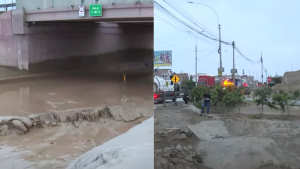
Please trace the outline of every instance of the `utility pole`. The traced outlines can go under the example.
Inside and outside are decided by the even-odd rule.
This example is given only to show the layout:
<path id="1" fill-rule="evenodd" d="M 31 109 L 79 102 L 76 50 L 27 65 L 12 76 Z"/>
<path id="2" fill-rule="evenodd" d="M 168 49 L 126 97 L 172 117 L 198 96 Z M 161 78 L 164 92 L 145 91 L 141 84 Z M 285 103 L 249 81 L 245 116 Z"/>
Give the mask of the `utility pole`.
<path id="1" fill-rule="evenodd" d="M 233 82 L 235 86 L 235 73 L 237 73 L 236 69 L 235 68 L 235 55 L 234 57 L 235 44 L 233 40 L 232 44 L 233 48 L 233 69 L 231 70 Z"/>
<path id="2" fill-rule="evenodd" d="M 268 78 L 267 69 L 265 69 L 266 75 L 266 82 L 268 82 L 267 79 Z"/>
<path id="3" fill-rule="evenodd" d="M 217 13 L 213 8 L 208 5 L 201 3 L 195 3 L 191 1 L 190 1 L 187 3 L 193 4 L 197 4 L 205 6 L 209 8 L 216 14 L 218 23 L 219 35 L 219 47 L 218 52 L 220 56 L 220 67 L 218 69 L 218 76 L 221 77 L 222 77 L 222 73 L 224 72 L 224 68 L 222 66 L 222 62 L 221 47 L 221 26 L 219 21 L 219 17 Z"/>
<path id="4" fill-rule="evenodd" d="M 263 65 L 262 52 L 261 54 L 261 81 L 263 85 Z"/>
<path id="5" fill-rule="evenodd" d="M 221 26 L 222 25 L 218 24 L 219 34 L 219 48 L 218 52 L 220 56 L 220 66 L 218 70 L 218 74 L 219 72 L 218 76 L 221 77 L 223 72 L 224 72 L 224 68 L 222 66 L 222 56 L 221 52 L 222 54 L 221 49 Z"/>
<path id="6" fill-rule="evenodd" d="M 255 82 L 254 75 L 254 71 L 253 73 L 252 79 L 252 83 L 254 86 L 254 80 Z"/>
<path id="7" fill-rule="evenodd" d="M 195 46 L 195 81 L 197 87 L 197 46 Z"/>

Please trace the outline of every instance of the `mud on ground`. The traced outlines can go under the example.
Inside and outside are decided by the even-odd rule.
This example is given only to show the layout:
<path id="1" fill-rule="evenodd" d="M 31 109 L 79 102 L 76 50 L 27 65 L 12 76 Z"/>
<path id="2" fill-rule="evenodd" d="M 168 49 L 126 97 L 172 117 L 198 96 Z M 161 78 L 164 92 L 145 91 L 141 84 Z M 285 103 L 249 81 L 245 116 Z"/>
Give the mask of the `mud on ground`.
<path id="1" fill-rule="evenodd" d="M 215 169 L 287 169 L 298 169 L 300 166 L 300 123 L 299 112 L 294 112 L 294 116 L 282 116 L 277 113 L 273 115 L 269 113 L 260 119 L 252 119 L 254 112 L 248 112 L 249 108 L 243 111 L 241 115 L 212 114 L 211 118 L 200 117 L 198 109 L 192 106 L 184 106 L 180 107 L 171 106 L 165 107 L 156 107 L 155 111 L 155 150 L 156 154 L 155 163 L 157 169 L 169 167 L 172 168 L 178 168 L 183 167 L 188 168 L 204 168 L 204 166 Z M 192 161 L 186 149 L 187 147 L 190 151 L 192 155 Z M 176 148 L 179 144 L 183 150 Z"/>
<path id="2" fill-rule="evenodd" d="M 101 144 L 125 132 L 132 127 L 140 123 L 144 120 L 152 116 L 153 108 L 147 107 L 147 103 L 131 103 L 130 98 L 123 97 L 120 104 L 112 105 L 77 109 L 62 111 L 50 111 L 49 113 L 32 115 L 25 117 L 10 117 L 8 116 L 0 118 L 0 132 L 1 136 L 0 149 L 0 166 L 7 169 L 14 168 L 26 168 L 30 169 L 43 168 L 51 168 L 55 169 L 67 167 L 69 163 L 77 157 L 96 146 Z M 14 122 L 20 122 L 15 124 Z"/>
<path id="3" fill-rule="evenodd" d="M 150 66 L 150 70 L 142 70 L 126 74 L 127 79 L 125 92 L 124 90 L 123 73 L 98 73 L 100 72 L 77 74 L 66 77 L 65 76 L 49 78 L 11 84 L 1 84 L 0 99 L 0 168 L 11 169 L 57 169 L 66 168 L 70 162 L 85 152 L 125 132 L 145 119 L 153 116 L 153 92 L 152 88 L 153 74 L 153 70 Z M 123 97 L 125 94 L 129 98 Z"/>

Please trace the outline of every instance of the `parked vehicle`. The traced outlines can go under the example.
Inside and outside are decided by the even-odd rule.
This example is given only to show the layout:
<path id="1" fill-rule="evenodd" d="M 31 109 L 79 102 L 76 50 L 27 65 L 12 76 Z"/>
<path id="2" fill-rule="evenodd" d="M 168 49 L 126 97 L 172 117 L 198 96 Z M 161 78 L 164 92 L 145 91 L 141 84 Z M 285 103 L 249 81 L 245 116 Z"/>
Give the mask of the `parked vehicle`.
<path id="1" fill-rule="evenodd" d="M 165 94 L 165 100 L 171 100 L 175 101 L 174 98 L 175 96 L 175 91 L 178 91 L 178 93 L 176 93 L 177 96 L 179 96 L 179 92 L 181 90 L 180 83 L 175 84 L 170 80 L 167 80 L 164 79 L 160 77 L 156 76 L 154 76 L 154 102 L 161 103 L 164 101 L 164 92 Z M 171 76 L 170 76 L 170 79 L 173 77 Z"/>
<path id="2" fill-rule="evenodd" d="M 208 86 L 214 86 L 215 84 L 215 77 L 209 76 L 205 76 L 207 75 L 203 76 L 199 76 L 198 79 L 197 85 L 199 86 L 203 85 Z"/>
<path id="3" fill-rule="evenodd" d="M 276 85 L 277 84 L 273 81 L 272 81 L 267 84 L 271 87 Z"/>

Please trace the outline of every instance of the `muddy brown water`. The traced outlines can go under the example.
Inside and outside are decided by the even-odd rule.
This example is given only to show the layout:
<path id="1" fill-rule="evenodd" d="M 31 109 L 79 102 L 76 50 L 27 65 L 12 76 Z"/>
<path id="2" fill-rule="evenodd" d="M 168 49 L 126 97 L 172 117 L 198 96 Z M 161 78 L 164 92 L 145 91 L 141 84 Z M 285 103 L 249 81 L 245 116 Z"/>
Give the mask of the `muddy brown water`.
<path id="1" fill-rule="evenodd" d="M 119 100 L 125 93 L 128 97 L 146 100 L 153 99 L 152 83 L 153 81 L 152 72 L 146 73 L 137 75 L 129 74 L 127 75 L 126 88 L 124 93 L 124 88 L 123 73 L 109 73 L 105 74 L 101 73 L 97 74 L 98 73 L 91 74 L 87 73 L 75 74 L 67 76 L 61 76 L 47 79 L 43 79 L 31 81 L 6 84 L 0 84 L 0 107 L 1 109 L 0 116 L 11 115 L 25 115 L 35 113 L 41 113 L 47 110 L 64 110 L 77 108 L 98 106 L 99 105 L 110 101 Z M 153 104 L 151 100 L 151 105 Z"/>
<path id="2" fill-rule="evenodd" d="M 66 168 L 72 160 L 99 145 L 125 132 L 132 127 L 140 123 L 139 121 L 130 122 L 128 123 L 118 122 L 111 120 L 106 120 L 106 122 L 96 123 L 82 122 L 78 128 L 74 128 L 71 124 L 60 124 L 63 126 L 51 127 L 43 129 L 38 129 L 31 131 L 27 134 L 22 136 L 13 135 L 1 137 L 0 148 L 0 168 L 11 169 L 21 169 L 25 168 L 30 169 L 50 169 Z"/>
<path id="3" fill-rule="evenodd" d="M 117 73 L 101 74 L 95 73 L 91 74 L 85 73 L 41 79 L 32 81 L 20 82 L 8 84 L 0 84 L 0 116 L 25 116 L 29 114 L 41 113 L 50 110 L 64 110 L 97 106 L 105 104 L 118 104 L 124 94 L 133 102 L 140 106 L 145 106 L 148 111 L 153 113 L 153 91 L 152 89 L 153 75 L 152 71 L 147 71 L 137 74 L 127 74 L 125 93 L 124 88 L 123 73 Z M 69 163 L 80 155 L 105 142 L 125 132 L 142 121 L 144 118 L 129 122 L 115 121 L 111 119 L 101 119 L 98 123 L 84 121 L 79 124 L 79 128 L 75 128 L 71 123 L 61 123 L 60 126 L 35 129 L 24 135 L 18 136 L 14 135 L 6 136 L 0 138 L 0 168 L 11 169 L 55 169 L 66 168 Z"/>

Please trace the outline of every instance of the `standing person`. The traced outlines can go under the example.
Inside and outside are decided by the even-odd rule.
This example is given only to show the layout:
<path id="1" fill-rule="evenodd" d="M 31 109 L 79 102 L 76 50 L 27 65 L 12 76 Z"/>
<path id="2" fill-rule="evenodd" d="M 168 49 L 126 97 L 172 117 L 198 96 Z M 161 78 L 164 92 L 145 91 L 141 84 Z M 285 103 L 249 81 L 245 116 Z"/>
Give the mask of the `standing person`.
<path id="1" fill-rule="evenodd" d="M 170 63 L 169 57 L 169 53 L 167 51 L 166 58 L 166 62 L 169 63 Z"/>
<path id="2" fill-rule="evenodd" d="M 183 96 L 183 101 L 184 99 L 185 104 L 188 104 L 189 98 L 189 94 L 188 90 L 185 90 L 185 92 Z"/>
<path id="3" fill-rule="evenodd" d="M 207 108 L 207 116 L 209 114 L 209 110 L 210 102 L 211 97 L 207 91 L 206 90 L 204 96 L 203 94 L 204 100 L 202 107 L 201 116 L 205 115 L 204 114 L 204 109 L 206 105 Z"/>

